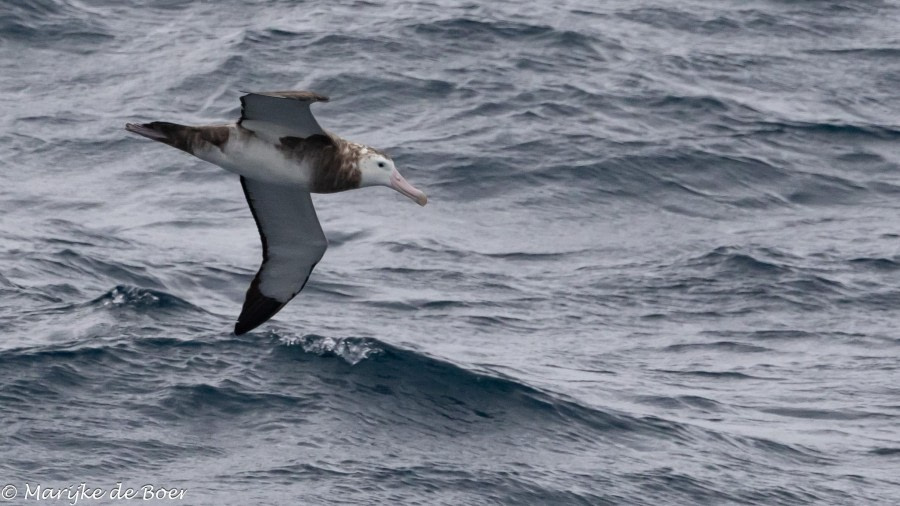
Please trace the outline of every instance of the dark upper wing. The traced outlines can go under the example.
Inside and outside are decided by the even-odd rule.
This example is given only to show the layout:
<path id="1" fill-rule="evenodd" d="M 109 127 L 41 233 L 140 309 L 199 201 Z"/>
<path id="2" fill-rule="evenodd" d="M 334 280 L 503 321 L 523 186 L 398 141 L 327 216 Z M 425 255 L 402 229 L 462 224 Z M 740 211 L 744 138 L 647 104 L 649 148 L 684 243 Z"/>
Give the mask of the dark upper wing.
<path id="1" fill-rule="evenodd" d="M 327 248 L 327 241 L 320 225 L 309 193 L 301 189 L 257 181 L 241 177 L 243 189 L 260 234 L 263 250 L 263 262 L 247 292 L 243 307 L 234 330 L 235 334 L 241 335 L 257 327 L 272 317 L 304 287 L 309 276 Z"/>
<path id="2" fill-rule="evenodd" d="M 277 138 L 288 136 L 293 137 L 305 138 L 316 134 L 325 135 L 324 131 L 314 118 L 310 109 L 310 104 L 319 101 L 328 101 L 328 97 L 306 91 L 279 91 L 270 92 L 249 93 L 241 97 L 242 112 L 239 124 L 245 128 L 254 131 L 261 130 L 267 132 L 271 131 L 273 136 Z"/>

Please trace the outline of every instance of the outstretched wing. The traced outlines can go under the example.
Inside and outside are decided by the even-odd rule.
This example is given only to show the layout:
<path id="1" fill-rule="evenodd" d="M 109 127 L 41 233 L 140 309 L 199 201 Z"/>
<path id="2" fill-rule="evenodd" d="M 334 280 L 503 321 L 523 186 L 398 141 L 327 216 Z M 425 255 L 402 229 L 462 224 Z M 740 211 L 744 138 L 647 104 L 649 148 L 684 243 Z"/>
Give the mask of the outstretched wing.
<path id="1" fill-rule="evenodd" d="M 242 310 L 234 329 L 235 334 L 241 335 L 257 327 L 271 318 L 304 287 L 314 267 L 322 257 L 327 247 L 327 241 L 319 222 L 309 193 L 301 189 L 258 181 L 241 177 L 241 182 L 245 195 L 258 228 L 262 243 L 263 261 L 260 268 L 247 291 Z"/>
<path id="2" fill-rule="evenodd" d="M 242 111 L 239 125 L 249 130 L 260 133 L 274 141 L 282 137 L 291 137 L 306 138 L 313 135 L 326 135 L 324 131 L 314 118 L 310 109 L 311 104 L 318 101 L 328 101 L 328 97 L 306 91 L 279 91 L 271 92 L 249 93 L 241 97 Z"/>

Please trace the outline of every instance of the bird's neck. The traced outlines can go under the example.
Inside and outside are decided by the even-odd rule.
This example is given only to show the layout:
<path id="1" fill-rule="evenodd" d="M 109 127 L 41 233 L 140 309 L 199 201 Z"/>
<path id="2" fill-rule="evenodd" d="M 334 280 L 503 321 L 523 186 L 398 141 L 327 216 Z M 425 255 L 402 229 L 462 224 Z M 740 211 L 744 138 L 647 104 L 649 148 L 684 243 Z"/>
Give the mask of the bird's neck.
<path id="1" fill-rule="evenodd" d="M 360 187 L 361 177 L 359 166 L 359 158 L 360 148 L 366 147 L 359 144 L 351 142 L 329 133 L 333 146 L 331 150 L 327 150 L 327 154 L 315 167 L 311 190 L 317 193 L 332 193 L 344 191 Z"/>

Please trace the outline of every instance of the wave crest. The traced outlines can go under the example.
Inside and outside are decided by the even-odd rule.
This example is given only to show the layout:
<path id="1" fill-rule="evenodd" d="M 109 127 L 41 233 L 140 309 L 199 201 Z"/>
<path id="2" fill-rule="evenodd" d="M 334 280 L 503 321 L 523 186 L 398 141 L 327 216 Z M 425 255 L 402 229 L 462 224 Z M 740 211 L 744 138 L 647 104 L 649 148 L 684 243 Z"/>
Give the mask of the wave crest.
<path id="1" fill-rule="evenodd" d="M 344 338 L 327 337 L 313 334 L 309 334 L 298 338 L 287 338 L 283 339 L 287 346 L 300 346 L 304 352 L 324 357 L 337 356 L 351 365 L 355 365 L 369 357 L 385 353 L 377 340 L 372 339 L 348 337 Z"/>

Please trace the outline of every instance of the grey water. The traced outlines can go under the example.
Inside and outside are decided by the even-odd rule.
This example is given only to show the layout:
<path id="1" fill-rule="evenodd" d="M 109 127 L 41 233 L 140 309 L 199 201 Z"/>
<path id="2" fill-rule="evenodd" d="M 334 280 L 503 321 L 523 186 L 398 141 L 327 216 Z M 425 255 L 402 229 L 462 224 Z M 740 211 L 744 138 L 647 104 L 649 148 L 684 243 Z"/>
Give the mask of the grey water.
<path id="1" fill-rule="evenodd" d="M 181 501 L 155 500 L 155 504 L 766 504 L 897 504 L 900 499 L 900 93 L 900 4 L 887 1 L 727 1 L 398 2 L 0 0 L 0 484 L 18 487 L 11 504 L 33 504 L 24 486 L 155 487 L 186 490 Z M 325 129 L 388 151 L 408 180 L 430 194 L 424 209 L 384 187 L 313 197 L 331 246 L 301 294 L 265 326 L 239 338 L 230 333 L 246 289 L 260 262 L 260 240 L 236 176 L 173 149 L 125 133 L 124 122 L 163 120 L 195 125 L 236 120 L 241 90 L 309 89 L 333 99 L 312 108 Z M 107 496 L 78 504 L 122 504 Z"/>

